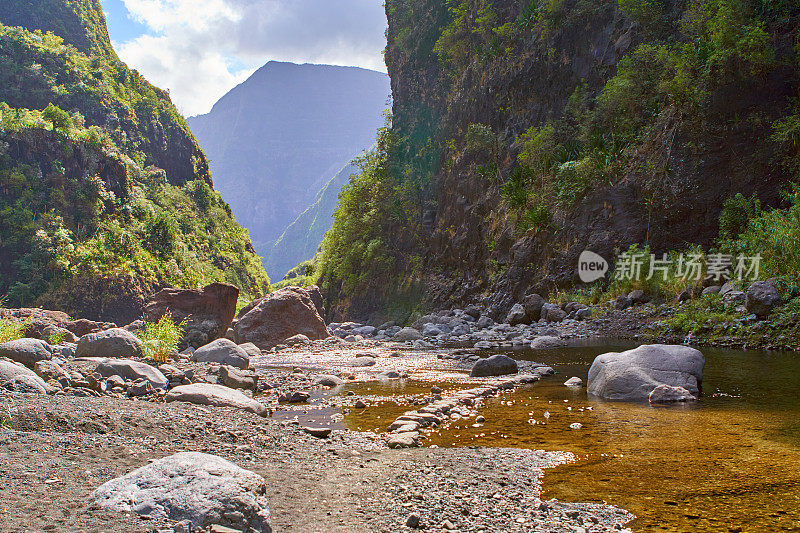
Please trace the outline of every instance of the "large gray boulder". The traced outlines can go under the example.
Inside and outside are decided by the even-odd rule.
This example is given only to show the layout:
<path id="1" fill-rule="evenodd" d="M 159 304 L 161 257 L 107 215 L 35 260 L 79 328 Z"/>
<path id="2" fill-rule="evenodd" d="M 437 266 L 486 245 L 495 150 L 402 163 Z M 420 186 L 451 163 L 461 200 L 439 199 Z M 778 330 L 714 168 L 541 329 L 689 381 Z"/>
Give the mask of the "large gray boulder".
<path id="1" fill-rule="evenodd" d="M 410 327 L 405 327 L 395 334 L 392 338 L 393 341 L 401 342 L 419 340 L 423 338 L 423 334 L 418 330 L 414 328 Z"/>
<path id="2" fill-rule="evenodd" d="M 531 343 L 530 347 L 533 349 L 550 349 L 567 346 L 567 342 L 559 337 L 553 336 L 542 336 L 534 339 Z"/>
<path id="3" fill-rule="evenodd" d="M 520 324 L 530 324 L 531 320 L 528 316 L 525 309 L 523 305 L 519 303 L 513 305 L 506 318 L 506 322 L 512 326 Z"/>
<path id="4" fill-rule="evenodd" d="M 50 345 L 42 340 L 30 338 L 23 338 L 10 341 L 0 344 L 0 357 L 5 357 L 14 361 L 25 365 L 31 368 L 39 361 L 50 360 L 52 356 Z"/>
<path id="5" fill-rule="evenodd" d="M 11 391 L 23 393 L 28 393 L 44 395 L 48 393 L 49 388 L 42 379 L 37 376 L 33 376 L 25 374 L 21 374 L 1 384 L 2 388 Z"/>
<path id="6" fill-rule="evenodd" d="M 169 381 L 161 371 L 154 367 L 148 364 L 131 360 L 123 359 L 108 359 L 98 364 L 95 371 L 106 378 L 117 375 L 127 380 L 135 381 L 142 379 L 150 383 L 153 389 L 166 389 L 169 383 Z"/>
<path id="7" fill-rule="evenodd" d="M 508 356 L 500 355 L 495 355 L 487 358 L 478 360 L 473 367 L 471 371 L 471 377 L 479 377 L 498 376 L 510 374 L 516 374 L 518 371 L 518 365 L 516 361 Z"/>
<path id="8" fill-rule="evenodd" d="M 93 492 L 93 500 L 102 507 L 122 512 L 133 512 L 156 519 L 166 519 L 174 521 L 190 521 L 195 528 L 205 529 L 213 525 L 220 525 L 238 530 L 271 533 L 271 519 L 266 496 L 266 483 L 262 477 L 217 456 L 196 452 L 184 452 L 160 459 L 125 475 L 107 482 Z"/>
<path id="9" fill-rule="evenodd" d="M 612 400 L 641 401 L 648 401 L 652 391 L 662 385 L 685 388 L 692 395 L 696 396 L 700 394 L 703 370 L 705 361 L 701 352 L 688 346 L 662 345 L 645 345 L 624 352 L 602 354 L 595 359 L 589 371 L 587 390 L 589 394 Z"/>
<path id="10" fill-rule="evenodd" d="M 262 404 L 238 391 L 222 385 L 203 383 L 196 383 L 176 387 L 169 391 L 164 399 L 168 402 L 179 401 L 202 405 L 208 405 L 222 407 L 231 407 L 248 411 L 263 416 L 268 413 L 267 408 Z"/>
<path id="11" fill-rule="evenodd" d="M 529 319 L 534 322 L 539 320 L 541 317 L 542 306 L 546 303 L 543 297 L 538 294 L 532 294 L 524 297 L 522 303 L 522 304 Z"/>
<path id="12" fill-rule="evenodd" d="M 39 377 L 35 372 L 18 363 L 5 359 L 6 360 L 0 359 L 0 383 L 3 383 L 21 375 Z"/>
<path id="13" fill-rule="evenodd" d="M 771 279 L 766 281 L 756 281 L 749 287 L 746 297 L 746 304 L 747 311 L 758 316 L 758 317 L 763 318 L 769 315 L 775 307 L 781 303 L 781 299 L 775 284 Z"/>
<path id="14" fill-rule="evenodd" d="M 211 362 L 243 369 L 248 368 L 250 356 L 243 348 L 232 341 L 227 339 L 219 339 L 197 349 L 193 354 L 191 360 L 198 362 Z"/>
<path id="15" fill-rule="evenodd" d="M 113 328 L 107 330 L 82 336 L 77 343 L 76 354 L 77 357 L 89 357 L 118 358 L 129 359 L 143 356 L 142 349 L 143 345 L 142 341 L 133 333 L 121 328 Z"/>

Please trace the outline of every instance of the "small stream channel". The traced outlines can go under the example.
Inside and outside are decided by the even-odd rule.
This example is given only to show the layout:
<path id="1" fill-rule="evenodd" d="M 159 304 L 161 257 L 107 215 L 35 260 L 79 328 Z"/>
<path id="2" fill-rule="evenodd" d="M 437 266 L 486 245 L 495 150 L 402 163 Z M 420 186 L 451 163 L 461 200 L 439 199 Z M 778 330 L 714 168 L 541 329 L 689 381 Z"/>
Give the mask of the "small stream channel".
<path id="1" fill-rule="evenodd" d="M 734 532 L 800 531 L 800 354 L 703 348 L 706 359 L 702 399 L 695 404 L 661 407 L 630 403 L 609 402 L 587 397 L 586 388 L 570 389 L 561 384 L 572 375 L 585 379 L 595 355 L 627 349 L 638 344 L 605 340 L 581 343 L 557 350 L 498 352 L 552 366 L 558 374 L 537 384 L 488 400 L 481 413 L 487 420 L 476 428 L 475 418 L 452 421 L 445 430 L 430 434 L 424 445 L 508 447 L 571 451 L 579 461 L 546 472 L 543 497 L 569 501 L 606 501 L 632 511 L 639 517 L 631 526 L 637 531 Z M 385 400 L 347 414 L 342 422 L 351 430 L 381 430 L 397 416 L 412 407 Z M 425 393 L 431 384 L 395 382 L 357 384 L 351 387 L 361 396 L 385 397 Z M 569 429 L 574 421 L 583 424 L 583 429 Z M 445 394 L 461 385 L 444 385 Z"/>

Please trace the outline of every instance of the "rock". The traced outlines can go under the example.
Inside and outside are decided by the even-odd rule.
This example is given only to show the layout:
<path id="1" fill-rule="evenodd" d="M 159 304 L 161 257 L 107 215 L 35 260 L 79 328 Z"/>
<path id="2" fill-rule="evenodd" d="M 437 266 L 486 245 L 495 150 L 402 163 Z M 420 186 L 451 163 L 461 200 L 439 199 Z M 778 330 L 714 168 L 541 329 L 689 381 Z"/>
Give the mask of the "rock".
<path id="1" fill-rule="evenodd" d="M 371 356 L 359 356 L 355 358 L 351 364 L 351 366 L 358 367 L 362 367 L 375 366 L 376 362 L 375 358 Z"/>
<path id="2" fill-rule="evenodd" d="M 34 366 L 34 372 L 45 381 L 51 380 L 52 379 L 57 380 L 62 377 L 68 377 L 67 372 L 60 366 L 52 360 L 44 360 L 42 361 L 38 361 Z M 0 376 L 0 380 L 2 380 L 2 376 Z"/>
<path id="3" fill-rule="evenodd" d="M 578 320 L 585 320 L 591 317 L 592 315 L 592 311 L 589 307 L 581 309 L 576 310 L 575 315 L 575 319 Z"/>
<path id="4" fill-rule="evenodd" d="M 242 389 L 256 391 L 258 390 L 258 375 L 251 372 L 245 372 L 235 367 L 224 365 L 219 368 L 219 378 L 223 385 L 230 388 L 237 389 Z"/>
<path id="5" fill-rule="evenodd" d="M 69 343 L 77 343 L 78 338 L 74 333 L 64 328 L 52 324 L 43 328 L 41 335 L 43 339 L 49 342 L 55 342 L 55 338 L 60 340 L 54 344 Z"/>
<path id="6" fill-rule="evenodd" d="M 627 295 L 621 295 L 616 298 L 615 305 L 618 310 L 623 310 L 628 308 L 632 306 L 633 302 L 629 299 Z"/>
<path id="7" fill-rule="evenodd" d="M 583 425 L 580 423 L 571 423 L 569 427 L 574 430 L 578 430 L 583 428 Z"/>
<path id="8" fill-rule="evenodd" d="M 495 346 L 493 342 L 487 341 L 479 341 L 474 344 L 473 348 L 480 350 L 488 350 L 492 349 Z"/>
<path id="9" fill-rule="evenodd" d="M 471 317 L 476 320 L 480 318 L 482 311 L 480 307 L 476 305 L 469 305 L 464 311 L 465 314 Z"/>
<path id="10" fill-rule="evenodd" d="M 546 303 L 543 297 L 538 294 L 532 294 L 524 297 L 521 303 L 524 308 L 527 315 L 531 322 L 537 322 L 541 317 L 542 306 Z"/>
<path id="11" fill-rule="evenodd" d="M 714 285 L 707 287 L 702 290 L 701 295 L 703 296 L 711 294 L 717 294 L 721 291 L 721 286 L 717 285 Z"/>
<path id="12" fill-rule="evenodd" d="M 128 388 L 128 395 L 131 397 L 138 397 L 145 396 L 154 392 L 154 388 L 151 382 L 145 379 L 138 379 L 133 382 Z"/>
<path id="13" fill-rule="evenodd" d="M 580 387 L 584 384 L 583 383 L 582 379 L 578 377 L 571 377 L 565 382 L 564 383 L 565 386 L 570 387 Z"/>
<path id="14" fill-rule="evenodd" d="M 314 383 L 323 386 L 333 388 L 341 386 L 345 384 L 345 381 L 338 377 L 333 375 L 321 375 L 316 377 Z"/>
<path id="15" fill-rule="evenodd" d="M 10 341 L 0 344 L 0 357 L 5 357 L 11 360 L 25 365 L 32 369 L 38 361 L 51 360 L 52 356 L 50 345 L 43 341 L 38 339 L 28 338 L 24 338 Z"/>
<path id="16" fill-rule="evenodd" d="M 221 385 L 204 383 L 196 383 L 177 387 L 169 391 L 165 398 L 167 402 L 179 401 L 202 405 L 207 405 L 223 407 L 231 407 L 245 410 L 263 416 L 267 415 L 267 410 L 265 406 L 236 390 Z"/>
<path id="17" fill-rule="evenodd" d="M 255 344 L 247 342 L 249 343 L 244 343 L 239 346 L 251 357 L 257 357 L 262 355 L 261 351 Z"/>
<path id="18" fill-rule="evenodd" d="M 303 431 L 317 438 L 328 438 L 332 432 L 332 428 L 322 427 L 302 427 Z"/>
<path id="19" fill-rule="evenodd" d="M 566 341 L 558 337 L 552 336 L 542 336 L 534 339 L 531 343 L 530 347 L 533 349 L 549 349 L 561 347 L 568 345 Z"/>
<path id="20" fill-rule="evenodd" d="M 128 359 L 142 357 L 142 342 L 137 336 L 130 332 L 120 328 L 114 328 L 100 332 L 88 334 L 81 337 L 77 343 L 76 354 L 77 357 L 88 357 L 119 358 Z"/>
<path id="21" fill-rule="evenodd" d="M 45 335 L 45 329 L 51 326 L 70 331 L 74 335 L 78 337 L 88 334 L 116 327 L 114 323 L 95 322 L 83 319 L 73 321 L 67 314 L 60 311 L 54 311 L 37 308 L 23 308 L 19 309 L 0 309 L 0 318 L 8 319 L 26 323 L 25 333 L 27 337 L 31 337 L 49 340 L 49 336 Z"/>
<path id="22" fill-rule="evenodd" d="M 497 376 L 511 374 L 516 374 L 518 370 L 517 362 L 512 358 L 502 355 L 493 355 L 491 357 L 477 361 L 471 371 L 471 377 L 478 377 Z"/>
<path id="23" fill-rule="evenodd" d="M 650 393 L 660 385 L 667 385 L 686 388 L 692 395 L 699 395 L 705 358 L 698 350 L 685 346 L 657 345 L 644 345 L 637 348 L 619 353 L 609 353 L 598 356 L 590 368 L 587 389 L 589 393 L 599 397 L 614 400 L 643 401 L 649 400 Z"/>
<path id="24" fill-rule="evenodd" d="M 749 287 L 746 297 L 746 304 L 747 311 L 758 316 L 759 318 L 763 318 L 769 315 L 775 307 L 780 304 L 781 299 L 773 280 L 756 281 Z"/>
<path id="25" fill-rule="evenodd" d="M 650 301 L 650 298 L 643 290 L 637 289 L 630 292 L 627 296 L 630 301 L 635 305 L 639 305 L 647 303 Z"/>
<path id="26" fill-rule="evenodd" d="M 411 513 L 408 517 L 406 521 L 406 526 L 410 528 L 415 529 L 420 528 L 421 523 L 421 519 L 420 515 L 416 513 Z"/>
<path id="27" fill-rule="evenodd" d="M 426 337 L 435 337 L 443 333 L 443 332 L 438 326 L 434 324 L 428 323 L 423 326 L 422 335 Z"/>
<path id="28" fill-rule="evenodd" d="M 693 401 L 698 399 L 686 389 L 682 387 L 675 387 L 667 385 L 660 385 L 651 391 L 648 399 L 651 404 L 658 403 L 667 403 Z"/>
<path id="29" fill-rule="evenodd" d="M 419 433 L 415 431 L 403 432 L 390 435 L 389 439 L 387 441 L 387 447 L 395 449 L 416 447 L 419 445 L 418 441 Z"/>
<path id="30" fill-rule="evenodd" d="M 176 323 L 186 320 L 184 330 L 188 334 L 194 330 L 202 332 L 206 342 L 212 341 L 224 336 L 225 332 L 229 328 L 236 313 L 236 307 L 239 295 L 239 289 L 233 285 L 222 283 L 214 283 L 201 289 L 196 290 L 172 288 L 165 288 L 158 292 L 149 299 L 144 310 L 144 319 L 151 322 L 156 322 L 163 316 L 168 313 Z M 196 338 L 200 338 L 199 334 L 194 336 Z M 192 344 L 196 347 L 201 344 Z"/>
<path id="31" fill-rule="evenodd" d="M 297 287 L 286 287 L 255 301 L 240 311 L 238 319 L 233 327 L 235 339 L 238 343 L 251 342 L 263 350 L 268 350 L 299 334 L 303 334 L 311 340 L 320 340 L 329 337 L 329 332 L 312 299 L 312 294 L 305 289 Z"/>
<path id="32" fill-rule="evenodd" d="M 9 380 L 2 383 L 2 388 L 11 391 L 23 393 L 28 393 L 44 395 L 48 393 L 49 388 L 45 382 L 39 377 L 35 375 L 23 374 L 19 374 Z"/>
<path id="33" fill-rule="evenodd" d="M 374 336 L 377 332 L 377 328 L 367 325 L 365 326 L 357 327 L 352 330 L 352 333 L 356 335 L 360 335 L 364 337 L 369 337 Z"/>
<path id="34" fill-rule="evenodd" d="M 693 292 L 691 287 L 686 287 L 681 293 L 678 298 L 678 301 L 681 303 L 692 300 L 692 294 Z"/>
<path id="35" fill-rule="evenodd" d="M 430 343 L 423 340 L 416 340 L 412 342 L 412 347 L 415 349 L 419 350 L 423 350 L 430 349 L 434 347 L 433 344 Z"/>
<path id="36" fill-rule="evenodd" d="M 739 291 L 733 290 L 729 290 L 722 296 L 723 302 L 727 305 L 732 305 L 737 306 L 746 303 L 746 293 Z"/>
<path id="37" fill-rule="evenodd" d="M 358 409 L 363 409 L 367 407 L 367 405 L 363 400 L 359 399 L 354 403 L 354 407 Z"/>
<path id="38" fill-rule="evenodd" d="M 512 326 L 520 324 L 530 324 L 531 320 L 526 312 L 525 308 L 522 304 L 518 303 L 513 305 L 506 318 L 506 322 Z"/>
<path id="39" fill-rule="evenodd" d="M 123 359 L 107 359 L 97 365 L 95 372 L 106 378 L 116 375 L 130 381 L 136 381 L 142 379 L 150 383 L 153 389 L 166 389 L 169 383 L 169 381 L 161 371 L 154 367 L 145 363 Z"/>
<path id="40" fill-rule="evenodd" d="M 724 296 L 735 289 L 733 287 L 728 281 L 721 286 L 719 293 L 720 295 Z"/>
<path id="41" fill-rule="evenodd" d="M 310 393 L 305 391 L 291 391 L 287 393 L 283 393 L 279 394 L 279 401 L 283 402 L 292 403 L 303 403 L 308 401 L 310 397 Z"/>
<path id="42" fill-rule="evenodd" d="M 395 334 L 392 338 L 393 341 L 400 342 L 419 340 L 423 339 L 423 334 L 419 331 L 411 327 L 405 327 Z"/>
<path id="43" fill-rule="evenodd" d="M 385 370 L 387 371 L 380 372 L 377 376 L 378 379 L 386 380 L 391 379 L 399 379 L 403 376 L 398 371 L 394 370 Z"/>
<path id="44" fill-rule="evenodd" d="M 225 339 L 218 339 L 210 343 L 195 350 L 192 356 L 192 361 L 201 362 L 211 362 L 243 369 L 249 368 L 249 356 L 245 350 L 232 341 Z"/>
<path id="45" fill-rule="evenodd" d="M 544 304 L 542 308 L 542 317 L 549 323 L 557 323 L 563 321 L 567 317 L 567 313 L 556 304 Z"/>
<path id="46" fill-rule="evenodd" d="M 432 394 L 440 394 L 442 393 L 442 389 L 439 387 L 435 385 L 433 386 L 432 386 L 430 390 Z"/>
<path id="47" fill-rule="evenodd" d="M 284 344 L 291 347 L 295 346 L 311 344 L 311 340 L 307 336 L 302 334 L 298 334 L 289 338 L 284 341 Z"/>
<path id="48" fill-rule="evenodd" d="M 155 461 L 128 474 L 105 483 L 93 492 L 92 498 L 99 506 L 125 513 L 131 512 L 157 519 L 176 521 L 188 520 L 196 528 L 207 528 L 215 524 L 261 533 L 271 533 L 270 517 L 266 496 L 266 484 L 261 476 L 241 468 L 219 457 L 197 452 L 183 452 Z"/>

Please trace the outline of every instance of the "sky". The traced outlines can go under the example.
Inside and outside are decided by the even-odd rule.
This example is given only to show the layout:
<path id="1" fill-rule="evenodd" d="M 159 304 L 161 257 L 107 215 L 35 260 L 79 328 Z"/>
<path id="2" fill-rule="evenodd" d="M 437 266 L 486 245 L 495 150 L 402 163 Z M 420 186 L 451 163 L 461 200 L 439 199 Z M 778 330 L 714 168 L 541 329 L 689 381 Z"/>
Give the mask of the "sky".
<path id="1" fill-rule="evenodd" d="M 144 75 L 152 83 L 169 91 L 180 112 L 188 116 L 206 113 L 218 99 L 269 60 L 355 66 L 386 72 L 383 53 L 387 23 L 382 0 L 101 0 L 106 16 L 113 45 L 121 59 Z"/>

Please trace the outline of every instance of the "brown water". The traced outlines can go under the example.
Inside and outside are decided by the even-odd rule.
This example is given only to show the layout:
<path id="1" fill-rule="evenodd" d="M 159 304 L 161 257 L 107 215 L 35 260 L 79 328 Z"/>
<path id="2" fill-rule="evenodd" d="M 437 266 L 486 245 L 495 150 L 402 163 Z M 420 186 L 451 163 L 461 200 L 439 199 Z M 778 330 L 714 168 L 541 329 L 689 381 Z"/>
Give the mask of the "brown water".
<path id="1" fill-rule="evenodd" d="M 573 390 L 561 385 L 571 375 L 585 379 L 592 360 L 598 354 L 628 348 L 632 345 L 603 343 L 543 352 L 512 352 L 517 359 L 534 359 L 554 367 L 558 375 L 545 381 L 489 400 L 481 412 L 487 422 L 474 428 L 475 419 L 461 419 L 430 435 L 425 445 L 511 447 L 572 451 L 579 461 L 546 472 L 543 497 L 571 501 L 605 501 L 626 508 L 639 517 L 631 526 L 640 531 L 716 532 L 721 531 L 800 531 L 800 355 L 792 353 L 705 349 L 704 397 L 697 404 L 666 407 L 617 402 L 606 402 L 587 397 L 585 388 Z M 344 422 L 352 429 L 381 429 L 411 406 L 382 402 L 346 416 Z M 375 384 L 375 395 L 383 396 L 393 393 Z M 395 382 L 394 394 L 411 394 Z M 583 429 L 569 429 L 574 421 L 583 424 Z"/>

